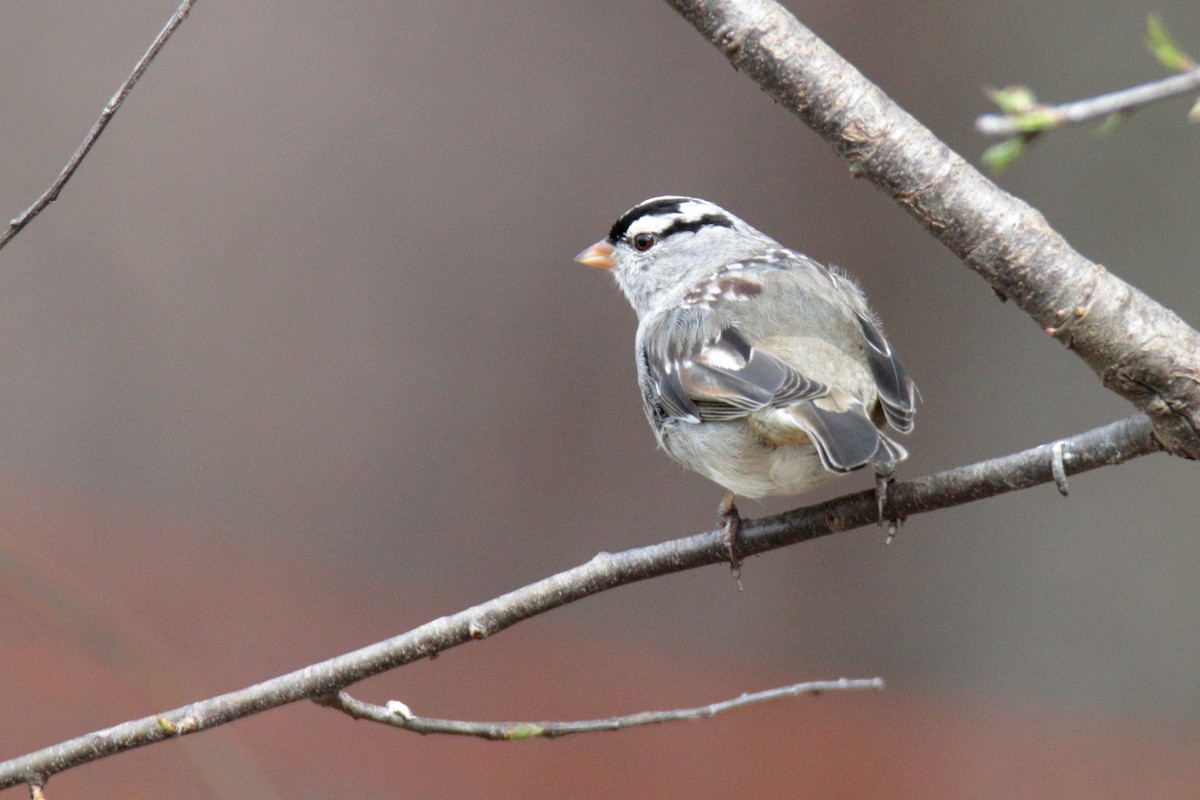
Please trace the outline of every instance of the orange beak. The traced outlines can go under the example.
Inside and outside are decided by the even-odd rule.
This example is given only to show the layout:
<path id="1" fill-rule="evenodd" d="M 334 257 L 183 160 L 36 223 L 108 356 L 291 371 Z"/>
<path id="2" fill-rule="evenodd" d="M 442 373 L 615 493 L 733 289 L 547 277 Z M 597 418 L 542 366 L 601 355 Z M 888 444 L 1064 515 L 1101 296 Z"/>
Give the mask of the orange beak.
<path id="1" fill-rule="evenodd" d="M 601 240 L 578 254 L 574 259 L 579 263 L 597 268 L 610 269 L 616 264 L 613 257 L 614 247 L 605 240 Z"/>

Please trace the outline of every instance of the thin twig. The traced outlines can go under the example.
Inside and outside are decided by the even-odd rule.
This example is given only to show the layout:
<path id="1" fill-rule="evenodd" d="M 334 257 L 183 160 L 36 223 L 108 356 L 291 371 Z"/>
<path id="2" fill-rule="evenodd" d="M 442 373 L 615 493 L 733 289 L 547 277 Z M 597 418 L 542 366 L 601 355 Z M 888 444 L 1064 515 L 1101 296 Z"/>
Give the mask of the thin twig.
<path id="1" fill-rule="evenodd" d="M 998 137 L 1007 137 L 1031 132 L 1029 119 L 1037 119 L 1037 132 L 1055 129 L 1109 117 L 1114 114 L 1129 112 L 1150 104 L 1200 90 L 1200 69 L 1171 76 L 1156 81 L 1093 97 L 1055 105 L 1034 104 L 1027 112 L 1008 114 L 983 114 L 976 118 L 975 127 L 981 134 Z"/>
<path id="2" fill-rule="evenodd" d="M 342 691 L 332 698 L 317 701 L 357 719 L 365 719 L 422 734 L 443 734 L 471 736 L 492 740 L 520 740 L 532 738 L 554 738 L 573 734 L 620 730 L 638 726 L 712 717 L 720 713 L 755 704 L 808 694 L 885 688 L 883 680 L 877 677 L 870 679 L 845 679 L 804 682 L 753 693 L 744 693 L 739 697 L 698 707 L 660 711 L 650 711 L 601 719 L 573 721 L 500 722 L 464 721 L 415 716 L 402 704 L 392 701 L 385 706 L 364 702 Z"/>
<path id="3" fill-rule="evenodd" d="M 0 763 L 0 789 L 22 783 L 41 782 L 66 769 L 168 738 L 214 728 L 225 723 L 300 700 L 328 698 L 355 682 L 473 640 L 485 638 L 533 616 L 612 588 L 705 565 L 728 564 L 727 544 L 720 529 L 618 553 L 602 553 L 583 564 L 457 613 L 427 623 L 404 634 L 246 688 L 94 732 Z M 1053 481 L 1051 443 L 1024 451 L 889 486 L 885 511 L 888 518 L 903 518 Z M 873 488 L 771 517 L 743 521 L 739 536 L 739 551 L 747 556 L 878 522 L 877 498 Z M 1140 414 L 1060 441 L 1064 473 L 1072 475 L 1162 450 L 1149 419 Z"/>
<path id="4" fill-rule="evenodd" d="M 34 218 L 58 198 L 60 193 L 113 117 L 151 62 L 190 12 L 196 0 L 183 0 L 149 48 L 137 62 L 132 71 L 105 106 L 100 115 L 66 165 L 52 184 L 36 201 L 18 216 L 10 221 L 6 230 L 0 233 L 0 248 L 2 248 Z"/>

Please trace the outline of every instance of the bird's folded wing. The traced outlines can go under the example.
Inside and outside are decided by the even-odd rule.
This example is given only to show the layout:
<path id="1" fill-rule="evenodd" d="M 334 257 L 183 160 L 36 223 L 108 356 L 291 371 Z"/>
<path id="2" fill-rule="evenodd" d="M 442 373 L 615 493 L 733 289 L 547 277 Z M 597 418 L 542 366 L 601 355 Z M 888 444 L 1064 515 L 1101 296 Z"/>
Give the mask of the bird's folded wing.
<path id="1" fill-rule="evenodd" d="M 912 430 L 915 407 L 915 387 L 902 363 L 875 321 L 865 314 L 857 313 L 857 319 L 866 345 L 864 349 L 873 378 L 877 387 L 885 416 L 889 424 L 898 431 L 906 433 Z"/>
<path id="2" fill-rule="evenodd" d="M 645 331 L 644 343 L 647 372 L 661 404 L 670 416 L 692 422 L 728 420 L 746 416 L 756 410 L 823 396 L 829 391 L 824 384 L 808 379 L 770 353 L 751 346 L 735 327 L 723 324 L 711 311 L 697 307 L 685 307 L 666 313 Z"/>
<path id="3" fill-rule="evenodd" d="M 810 379 L 768 351 L 753 347 L 738 329 L 705 308 L 690 306 L 671 311 L 647 327 L 643 339 L 646 370 L 657 402 L 670 417 L 690 423 L 728 421 L 745 417 L 766 443 L 779 446 L 812 441 L 826 468 L 842 473 L 875 461 L 894 462 L 905 457 L 904 449 L 887 438 L 875 426 L 859 399 Z"/>

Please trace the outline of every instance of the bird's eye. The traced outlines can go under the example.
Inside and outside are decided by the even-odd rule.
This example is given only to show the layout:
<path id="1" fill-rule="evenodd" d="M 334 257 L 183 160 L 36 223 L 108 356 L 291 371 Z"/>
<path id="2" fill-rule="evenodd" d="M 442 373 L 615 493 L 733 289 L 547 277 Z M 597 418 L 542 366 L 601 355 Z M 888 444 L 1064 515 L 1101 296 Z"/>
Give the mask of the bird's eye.
<path id="1" fill-rule="evenodd" d="M 636 250 L 645 252 L 655 244 L 657 240 L 655 236 L 649 233 L 638 233 L 633 238 L 632 243 Z"/>

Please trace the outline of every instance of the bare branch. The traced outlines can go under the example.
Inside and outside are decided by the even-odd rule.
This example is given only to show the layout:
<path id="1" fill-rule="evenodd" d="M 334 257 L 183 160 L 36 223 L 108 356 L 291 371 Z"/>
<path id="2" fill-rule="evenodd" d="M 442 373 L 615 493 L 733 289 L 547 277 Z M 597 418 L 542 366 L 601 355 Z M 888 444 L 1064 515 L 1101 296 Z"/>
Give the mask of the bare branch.
<path id="1" fill-rule="evenodd" d="M 989 282 L 999 296 L 1012 299 L 1048 333 L 1084 359 L 1106 386 L 1152 416 L 1157 436 L 1171 452 L 1191 458 L 1200 457 L 1200 335 L 1175 314 L 1073 249 L 1035 209 L 999 188 L 960 157 L 773 0 L 667 0 L 683 16 L 771 96 L 828 141 L 856 176 L 865 176 L 917 219 L 927 230 Z"/>
<path id="2" fill-rule="evenodd" d="M 1056 105 L 1033 104 L 1026 112 L 1005 114 L 983 114 L 976 118 L 975 126 L 979 132 L 989 136 L 1003 137 L 1041 132 L 1109 117 L 1114 114 L 1129 112 L 1150 104 L 1200 90 L 1200 69 L 1189 72 L 1170 76 L 1160 80 L 1097 96 Z"/>
<path id="3" fill-rule="evenodd" d="M 56 200 L 63 189 L 149 65 L 190 12 L 196 0 L 183 0 L 149 48 L 137 62 L 132 71 L 105 106 L 99 117 L 53 183 L 34 203 L 9 223 L 7 229 L 0 233 L 0 248 L 2 248 L 35 217 Z"/>
<path id="4" fill-rule="evenodd" d="M 739 697 L 698 707 L 663 711 L 650 711 L 601 719 L 564 722 L 545 721 L 531 722 L 488 722 L 439 719 L 414 715 L 402 704 L 392 701 L 385 707 L 358 700 L 345 692 L 339 692 L 335 697 L 318 702 L 348 714 L 355 719 L 365 719 L 423 734 L 446 734 L 471 736 L 492 740 L 522 740 L 532 738 L 555 738 L 572 734 L 620 730 L 637 726 L 706 718 L 745 706 L 808 694 L 869 689 L 883 690 L 883 680 L 877 677 L 870 679 L 845 679 L 805 682 L 753 693 L 744 693 Z"/>
<path id="5" fill-rule="evenodd" d="M 307 698 L 331 702 L 342 689 L 358 681 L 476 639 L 482 639 L 526 619 L 605 590 L 658 576 L 712 564 L 729 563 L 722 529 L 618 553 L 602 553 L 583 564 L 452 615 L 436 619 L 406 633 L 250 687 L 103 729 L 0 763 L 0 790 L 21 783 L 43 784 L 53 773 L 172 737 L 210 729 L 239 718 Z M 889 518 L 901 518 L 1054 481 L 1054 460 L 1061 461 L 1063 475 L 1075 474 L 1161 450 L 1148 417 L 1136 415 L 1081 434 L 1010 455 L 890 485 L 885 512 Z M 739 552 L 747 556 L 877 522 L 876 492 L 868 490 L 771 517 L 743 521 L 739 536 Z"/>

